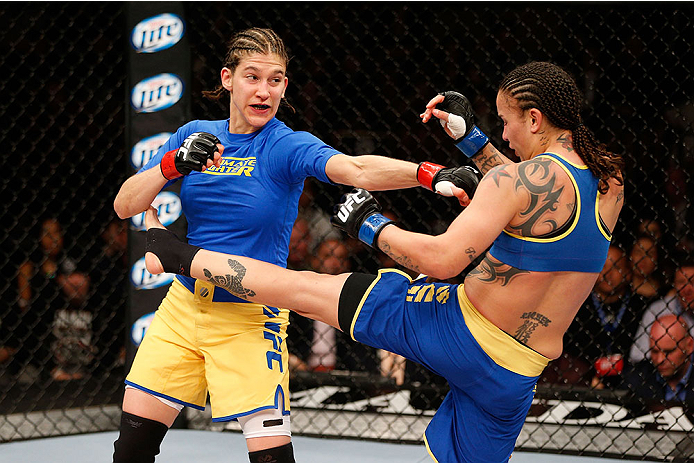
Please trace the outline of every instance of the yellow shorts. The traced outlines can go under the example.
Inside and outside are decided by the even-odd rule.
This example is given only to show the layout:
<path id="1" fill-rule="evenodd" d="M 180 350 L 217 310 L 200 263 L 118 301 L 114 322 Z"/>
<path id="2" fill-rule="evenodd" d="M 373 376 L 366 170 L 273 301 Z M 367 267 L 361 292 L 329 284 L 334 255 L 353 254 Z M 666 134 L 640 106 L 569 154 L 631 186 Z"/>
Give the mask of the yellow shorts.
<path id="1" fill-rule="evenodd" d="M 250 303 L 212 302 L 214 285 L 197 280 L 194 295 L 176 279 L 172 285 L 157 311 L 138 350 L 125 384 L 190 407 L 204 410 L 209 390 L 213 421 L 227 421 L 265 409 L 282 407 L 283 414 L 289 415 L 289 393 L 288 354 L 285 341 L 288 323 L 288 311 Z"/>

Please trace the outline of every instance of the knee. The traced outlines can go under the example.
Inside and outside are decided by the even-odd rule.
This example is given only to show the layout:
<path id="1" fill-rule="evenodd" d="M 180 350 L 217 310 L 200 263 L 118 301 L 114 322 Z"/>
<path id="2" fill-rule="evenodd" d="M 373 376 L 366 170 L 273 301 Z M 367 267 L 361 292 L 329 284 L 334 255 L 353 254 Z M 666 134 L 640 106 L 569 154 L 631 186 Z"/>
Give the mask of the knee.
<path id="1" fill-rule="evenodd" d="M 166 425 L 162 423 L 125 412 L 122 412 L 119 438 L 115 441 L 114 448 L 113 463 L 154 463 L 156 455 L 160 453 L 160 445 L 168 429 Z"/>

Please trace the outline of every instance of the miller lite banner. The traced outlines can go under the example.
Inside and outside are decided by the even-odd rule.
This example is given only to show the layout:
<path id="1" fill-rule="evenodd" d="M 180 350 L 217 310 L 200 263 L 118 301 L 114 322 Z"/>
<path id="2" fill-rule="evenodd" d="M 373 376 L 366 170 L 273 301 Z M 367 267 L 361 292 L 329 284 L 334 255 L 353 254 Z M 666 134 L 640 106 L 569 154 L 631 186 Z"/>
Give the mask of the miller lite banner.
<path id="1" fill-rule="evenodd" d="M 127 23 L 129 40 L 126 113 L 126 133 L 129 174 L 134 174 L 149 161 L 176 130 L 191 119 L 189 86 L 191 63 L 189 45 L 187 40 L 183 6 L 182 2 L 127 2 Z M 144 262 L 145 233 L 144 228 L 144 212 L 131 218 L 129 225 L 129 301 L 126 319 L 128 325 L 127 348 L 127 366 L 131 363 L 157 308 L 174 278 L 172 274 L 151 275 L 146 269 Z M 161 222 L 180 236 L 186 236 L 186 223 L 182 213 L 179 185 L 175 185 L 159 193 L 153 203 L 158 210 Z"/>

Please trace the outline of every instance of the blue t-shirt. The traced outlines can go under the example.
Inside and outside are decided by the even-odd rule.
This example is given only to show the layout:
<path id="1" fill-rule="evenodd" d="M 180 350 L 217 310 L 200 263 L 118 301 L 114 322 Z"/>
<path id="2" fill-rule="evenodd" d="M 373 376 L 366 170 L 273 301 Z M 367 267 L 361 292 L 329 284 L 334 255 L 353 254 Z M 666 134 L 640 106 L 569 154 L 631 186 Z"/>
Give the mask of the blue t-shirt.
<path id="1" fill-rule="evenodd" d="M 339 152 L 309 133 L 292 130 L 274 117 L 259 131 L 249 134 L 233 134 L 228 131 L 228 120 L 210 121 L 194 120 L 179 128 L 140 171 L 158 167 L 165 152 L 178 148 L 189 135 L 195 132 L 207 132 L 216 135 L 224 147 L 221 166 L 208 169 L 204 172 L 194 171 L 180 179 L 168 182 L 166 186 L 181 179 L 181 192 L 182 208 L 188 222 L 188 243 L 210 250 L 250 257 L 286 268 L 290 235 L 298 213 L 298 204 L 305 178 L 312 177 L 330 184 L 324 169 L 328 159 Z M 220 288 L 215 289 L 214 301 L 243 301 Z M 194 279 L 178 275 L 178 279 L 190 290 L 194 290 Z"/>

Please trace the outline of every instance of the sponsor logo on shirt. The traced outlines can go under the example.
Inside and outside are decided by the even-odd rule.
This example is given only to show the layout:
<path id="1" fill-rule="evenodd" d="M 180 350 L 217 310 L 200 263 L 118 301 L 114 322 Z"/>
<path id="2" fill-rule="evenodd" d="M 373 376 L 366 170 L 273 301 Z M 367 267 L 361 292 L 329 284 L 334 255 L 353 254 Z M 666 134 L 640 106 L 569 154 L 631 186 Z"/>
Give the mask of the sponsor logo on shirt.
<path id="1" fill-rule="evenodd" d="M 180 41 L 183 36 L 185 29 L 185 23 L 179 16 L 169 13 L 163 13 L 143 20 L 134 27 L 131 34 L 131 45 L 137 53 L 153 53 L 170 48 Z"/>
<path id="2" fill-rule="evenodd" d="M 221 175 L 244 176 L 250 177 L 256 165 L 256 157 L 241 158 L 227 157 L 222 157 L 220 166 L 218 167 L 214 166 L 207 169 L 204 173 L 214 175 Z"/>

